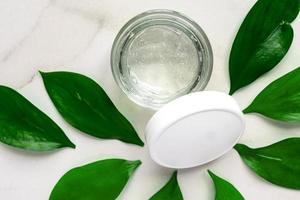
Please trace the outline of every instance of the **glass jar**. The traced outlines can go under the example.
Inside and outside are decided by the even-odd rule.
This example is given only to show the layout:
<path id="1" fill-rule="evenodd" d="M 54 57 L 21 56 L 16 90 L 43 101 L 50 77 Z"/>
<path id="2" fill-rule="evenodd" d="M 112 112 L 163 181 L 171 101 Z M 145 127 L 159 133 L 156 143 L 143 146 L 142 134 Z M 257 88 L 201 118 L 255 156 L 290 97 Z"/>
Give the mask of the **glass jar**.
<path id="1" fill-rule="evenodd" d="M 111 53 L 111 64 L 114 77 L 118 85 L 129 98 L 136 103 L 142 106 L 157 109 L 168 102 L 186 94 L 204 89 L 210 79 L 213 61 L 213 57 L 210 44 L 203 30 L 193 21 L 187 17 L 177 12 L 168 10 L 151 10 L 138 15 L 125 24 L 120 31 L 115 39 Z"/>

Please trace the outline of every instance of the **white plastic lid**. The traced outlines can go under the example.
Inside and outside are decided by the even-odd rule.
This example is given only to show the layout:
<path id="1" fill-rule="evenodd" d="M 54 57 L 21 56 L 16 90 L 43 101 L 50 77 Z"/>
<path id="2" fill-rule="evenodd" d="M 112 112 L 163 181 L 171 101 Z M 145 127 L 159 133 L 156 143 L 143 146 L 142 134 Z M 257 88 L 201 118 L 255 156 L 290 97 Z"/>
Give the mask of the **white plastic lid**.
<path id="1" fill-rule="evenodd" d="M 176 168 L 176 169 L 193 167 L 207 163 L 221 156 L 231 149 L 235 145 L 245 129 L 245 126 L 242 112 L 236 101 L 229 95 L 224 93 L 212 91 L 203 91 L 186 95 L 172 101 L 164 106 L 153 115 L 146 127 L 146 138 L 151 156 L 154 161 L 160 165 L 170 168 Z"/>

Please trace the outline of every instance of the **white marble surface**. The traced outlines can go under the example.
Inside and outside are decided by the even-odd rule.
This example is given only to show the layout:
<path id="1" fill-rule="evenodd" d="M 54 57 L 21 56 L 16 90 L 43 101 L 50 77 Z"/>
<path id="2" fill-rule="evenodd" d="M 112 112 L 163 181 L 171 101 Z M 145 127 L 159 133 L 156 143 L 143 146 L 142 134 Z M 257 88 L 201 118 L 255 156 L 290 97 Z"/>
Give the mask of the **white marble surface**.
<path id="1" fill-rule="evenodd" d="M 62 70 L 74 71 L 90 76 L 102 85 L 119 109 L 133 124 L 139 132 L 140 136 L 144 138 L 143 127 L 154 112 L 142 108 L 134 104 L 123 95 L 113 80 L 110 69 L 110 51 L 113 40 L 121 26 L 129 19 L 137 14 L 147 10 L 160 8 L 177 10 L 189 16 L 201 25 L 210 39 L 214 53 L 214 69 L 207 90 L 229 91 L 228 68 L 228 55 L 233 39 L 240 24 L 250 7 L 254 4 L 255 0 L 154 0 L 150 1 L 144 0 L 119 1 L 114 0 L 0 0 L 0 83 L 17 89 L 38 107 L 45 112 L 63 128 L 68 136 L 77 146 L 76 150 L 70 149 L 64 149 L 51 153 L 39 154 L 25 152 L 0 144 L 0 200 L 40 200 L 47 199 L 55 183 L 68 170 L 76 166 L 101 159 L 115 157 L 130 159 L 141 159 L 143 163 L 118 199 L 123 200 L 142 200 L 147 199 L 160 188 L 169 178 L 172 171 L 158 166 L 150 160 L 146 147 L 141 148 L 116 141 L 96 139 L 83 134 L 71 127 L 61 118 L 48 98 L 37 70 L 49 71 Z M 206 172 L 208 168 L 232 182 L 248 200 L 291 200 L 300 199 L 300 192 L 282 188 L 272 185 L 258 177 L 245 166 L 235 151 L 231 151 L 221 158 L 207 165 L 188 170 L 179 171 L 179 181 L 185 200 L 214 200 L 214 192 L 212 183 Z M 246 131 L 241 141 L 251 146 L 263 146 L 291 136 L 300 136 L 300 126 L 282 124 L 254 115 L 246 115 L 247 126 Z M 300 17 L 293 24 L 295 35 L 293 44 L 288 54 L 276 68 L 250 86 L 237 92 L 234 96 L 242 107 L 246 106 L 262 88 L 276 78 L 300 65 Z"/>

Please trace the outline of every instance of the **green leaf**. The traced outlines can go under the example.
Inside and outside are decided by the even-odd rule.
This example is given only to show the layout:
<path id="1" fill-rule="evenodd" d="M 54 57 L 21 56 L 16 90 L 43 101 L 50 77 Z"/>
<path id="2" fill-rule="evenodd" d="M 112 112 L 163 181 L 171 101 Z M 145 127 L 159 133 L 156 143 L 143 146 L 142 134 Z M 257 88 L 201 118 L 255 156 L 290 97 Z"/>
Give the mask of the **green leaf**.
<path id="1" fill-rule="evenodd" d="M 59 112 L 68 123 L 74 127 L 88 134 L 99 138 L 110 139 L 117 139 L 129 143 L 131 143 L 143 146 L 143 142 L 141 141 L 132 125 L 128 121 L 116 108 L 103 89 L 93 80 L 85 76 L 79 74 L 68 72 L 59 72 L 43 73 L 41 72 L 45 87 L 52 101 Z"/>
<path id="2" fill-rule="evenodd" d="M 119 195 L 127 183 L 130 177 L 136 169 L 141 163 L 141 161 L 130 161 L 119 159 L 109 159 L 107 160 L 103 160 L 72 169 L 65 174 L 58 182 L 55 186 L 50 196 L 49 200 L 97 200 L 101 199 L 106 200 L 115 200 Z"/>
<path id="3" fill-rule="evenodd" d="M 0 86 L 0 141 L 6 144 L 16 147 L 29 150 L 36 151 L 46 151 L 64 147 L 70 147 L 75 148 L 75 145 L 71 142 L 60 128 L 46 115 L 16 91 L 8 87 L 4 86 Z"/>
<path id="4" fill-rule="evenodd" d="M 252 8 L 244 20 L 238 32 L 233 44 L 231 51 L 229 63 L 230 81 L 231 83 L 230 94 L 232 94 L 239 89 L 251 83 L 259 77 L 273 68 L 278 64 L 287 52 L 291 45 L 293 38 L 293 30 L 289 23 L 291 23 L 297 16 L 299 12 L 299 8 L 300 0 L 258 0 L 256 4 Z"/>
<path id="5" fill-rule="evenodd" d="M 219 177 L 209 170 L 208 171 L 208 172 L 212 179 L 214 183 L 216 192 L 215 199 L 216 200 L 244 200 L 244 198 L 241 194 L 232 184 L 225 180 Z"/>
<path id="6" fill-rule="evenodd" d="M 256 112 L 273 119 L 289 122 L 300 122 L 300 89 L 299 85 L 300 81 L 300 67 L 277 79 L 266 87 L 254 100 L 243 112 L 246 113 L 251 113 Z"/>
<path id="7" fill-rule="evenodd" d="M 255 149 L 250 148 L 247 146 L 242 144 L 238 144 L 234 147 L 238 152 L 247 166 L 251 169 L 257 174 L 266 180 L 272 183 L 283 187 L 295 189 L 300 189 L 300 138 L 289 138 L 276 143 L 269 146 L 264 147 Z"/>
<path id="8" fill-rule="evenodd" d="M 181 193 L 180 188 L 178 184 L 177 177 L 177 171 L 175 171 L 172 176 L 171 178 L 166 185 L 149 199 L 150 200 L 183 200 L 183 197 Z"/>

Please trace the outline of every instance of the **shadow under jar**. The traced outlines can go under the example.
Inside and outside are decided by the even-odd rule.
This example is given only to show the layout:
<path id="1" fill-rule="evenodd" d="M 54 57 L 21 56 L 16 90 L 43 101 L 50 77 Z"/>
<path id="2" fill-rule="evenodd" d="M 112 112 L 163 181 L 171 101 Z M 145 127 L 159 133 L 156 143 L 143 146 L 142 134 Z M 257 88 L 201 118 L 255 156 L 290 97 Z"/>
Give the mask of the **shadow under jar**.
<path id="1" fill-rule="evenodd" d="M 178 12 L 166 10 L 153 10 L 138 15 L 129 21 L 119 32 L 114 42 L 111 54 L 111 62 L 113 74 L 116 81 L 119 86 L 132 101 L 142 106 L 156 109 L 177 98 L 186 94 L 204 89 L 210 78 L 212 69 L 213 57 L 211 47 L 207 38 L 203 31 L 195 22 Z"/>

